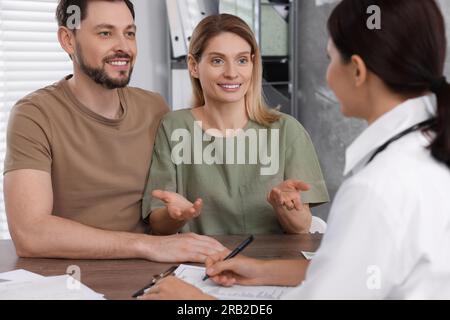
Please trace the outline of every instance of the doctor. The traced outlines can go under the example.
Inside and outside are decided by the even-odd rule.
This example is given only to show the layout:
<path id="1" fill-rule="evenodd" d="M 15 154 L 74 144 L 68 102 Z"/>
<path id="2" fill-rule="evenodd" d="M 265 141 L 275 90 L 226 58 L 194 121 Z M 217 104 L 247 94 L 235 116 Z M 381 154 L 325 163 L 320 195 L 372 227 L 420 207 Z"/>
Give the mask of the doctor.
<path id="1" fill-rule="evenodd" d="M 443 75 L 446 52 L 445 23 L 436 1 L 386 0 L 343 0 L 336 7 L 328 21 L 330 37 L 328 48 L 330 63 L 327 74 L 327 82 L 341 103 L 341 111 L 345 116 L 365 119 L 369 126 L 346 151 L 346 164 L 345 173 L 348 177 L 337 194 L 329 218 L 327 232 L 316 255 L 310 264 L 301 260 L 285 260 L 262 261 L 241 256 L 227 261 L 222 261 L 228 252 L 209 257 L 206 262 L 207 274 L 216 282 L 227 287 L 234 284 L 251 285 L 281 285 L 298 286 L 284 298 L 291 299 L 450 299 L 450 86 Z M 168 278 L 156 285 L 145 298 L 153 299 L 184 298 L 212 298 L 175 278 Z M 366 26 L 367 8 L 372 5 L 379 6 L 382 14 L 381 29 L 370 30 Z"/>

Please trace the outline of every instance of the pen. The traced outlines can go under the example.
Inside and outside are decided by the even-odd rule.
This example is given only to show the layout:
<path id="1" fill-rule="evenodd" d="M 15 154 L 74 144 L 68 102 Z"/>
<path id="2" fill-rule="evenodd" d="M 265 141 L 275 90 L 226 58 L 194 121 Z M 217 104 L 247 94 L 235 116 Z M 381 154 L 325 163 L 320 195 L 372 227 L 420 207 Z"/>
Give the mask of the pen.
<path id="1" fill-rule="evenodd" d="M 132 297 L 135 298 L 142 295 L 159 280 L 165 277 L 170 275 L 176 270 L 177 266 L 172 266 L 167 270 L 157 275 L 154 275 L 152 281 L 144 287 L 138 291 L 133 294 Z"/>
<path id="2" fill-rule="evenodd" d="M 223 259 L 226 260 L 230 259 L 234 257 L 241 252 L 252 242 L 254 238 L 253 235 L 251 235 L 240 244 L 229 254 Z M 210 277 L 207 275 L 205 275 L 203 279 L 204 282 L 206 280 Z"/>

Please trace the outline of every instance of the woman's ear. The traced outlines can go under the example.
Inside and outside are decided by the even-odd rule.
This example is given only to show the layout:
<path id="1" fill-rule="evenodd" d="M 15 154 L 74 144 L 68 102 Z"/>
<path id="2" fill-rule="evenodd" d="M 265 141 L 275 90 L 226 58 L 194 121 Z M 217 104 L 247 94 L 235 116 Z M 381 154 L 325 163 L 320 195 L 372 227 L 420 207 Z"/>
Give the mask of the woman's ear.
<path id="1" fill-rule="evenodd" d="M 351 63 L 353 67 L 353 73 L 354 83 L 356 87 L 358 87 L 362 85 L 366 82 L 367 78 L 367 75 L 368 71 L 365 63 L 362 58 L 358 55 L 353 55 L 351 58 Z"/>
<path id="2" fill-rule="evenodd" d="M 57 35 L 58 35 L 58 39 L 61 46 L 69 55 L 73 60 L 73 55 L 75 51 L 75 47 L 76 45 L 75 43 L 74 32 L 65 27 L 61 26 L 63 27 L 59 27 Z"/>
<path id="3" fill-rule="evenodd" d="M 192 77 L 197 78 L 199 78 L 198 69 L 198 63 L 192 54 L 189 54 L 188 57 L 188 68 L 190 73 Z"/>

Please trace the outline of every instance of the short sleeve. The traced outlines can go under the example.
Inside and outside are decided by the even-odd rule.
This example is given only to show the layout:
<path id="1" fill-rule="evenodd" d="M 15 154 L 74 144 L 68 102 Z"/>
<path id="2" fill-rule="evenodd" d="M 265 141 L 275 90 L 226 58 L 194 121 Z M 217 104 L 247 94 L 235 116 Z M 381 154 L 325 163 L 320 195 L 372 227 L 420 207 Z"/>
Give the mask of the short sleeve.
<path id="1" fill-rule="evenodd" d="M 144 193 L 142 204 L 142 218 L 145 220 L 154 209 L 165 207 L 165 203 L 160 200 L 151 197 L 151 192 L 158 189 L 160 190 L 176 192 L 177 190 L 176 173 L 176 167 L 171 158 L 171 150 L 168 137 L 162 122 L 156 136 L 148 179 Z"/>
<path id="2" fill-rule="evenodd" d="M 295 127 L 287 131 L 288 138 L 294 137 L 292 143 L 288 142 L 285 157 L 285 174 L 284 179 L 297 179 L 305 182 L 310 185 L 310 190 L 301 194 L 303 203 L 318 204 L 329 202 L 329 196 L 325 182 L 316 153 L 314 146 L 306 130 L 298 123 Z"/>
<path id="3" fill-rule="evenodd" d="M 4 167 L 4 174 L 14 170 L 25 169 L 33 169 L 51 172 L 52 159 L 51 146 L 51 131 L 49 123 L 46 117 L 41 110 L 32 104 L 18 104 L 13 108 L 9 119 L 7 133 L 7 146 Z"/>

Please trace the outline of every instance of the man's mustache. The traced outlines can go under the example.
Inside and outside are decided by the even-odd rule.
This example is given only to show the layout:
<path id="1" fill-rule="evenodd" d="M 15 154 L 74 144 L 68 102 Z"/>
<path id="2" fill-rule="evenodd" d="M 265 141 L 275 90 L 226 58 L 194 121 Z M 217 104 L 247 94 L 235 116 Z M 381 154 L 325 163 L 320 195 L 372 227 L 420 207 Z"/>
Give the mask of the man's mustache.
<path id="1" fill-rule="evenodd" d="M 119 54 L 112 55 L 107 57 L 102 60 L 105 62 L 106 62 L 110 60 L 118 59 L 122 58 L 129 59 L 131 62 L 132 58 L 130 55 L 129 55 L 125 53 L 117 53 Z"/>

